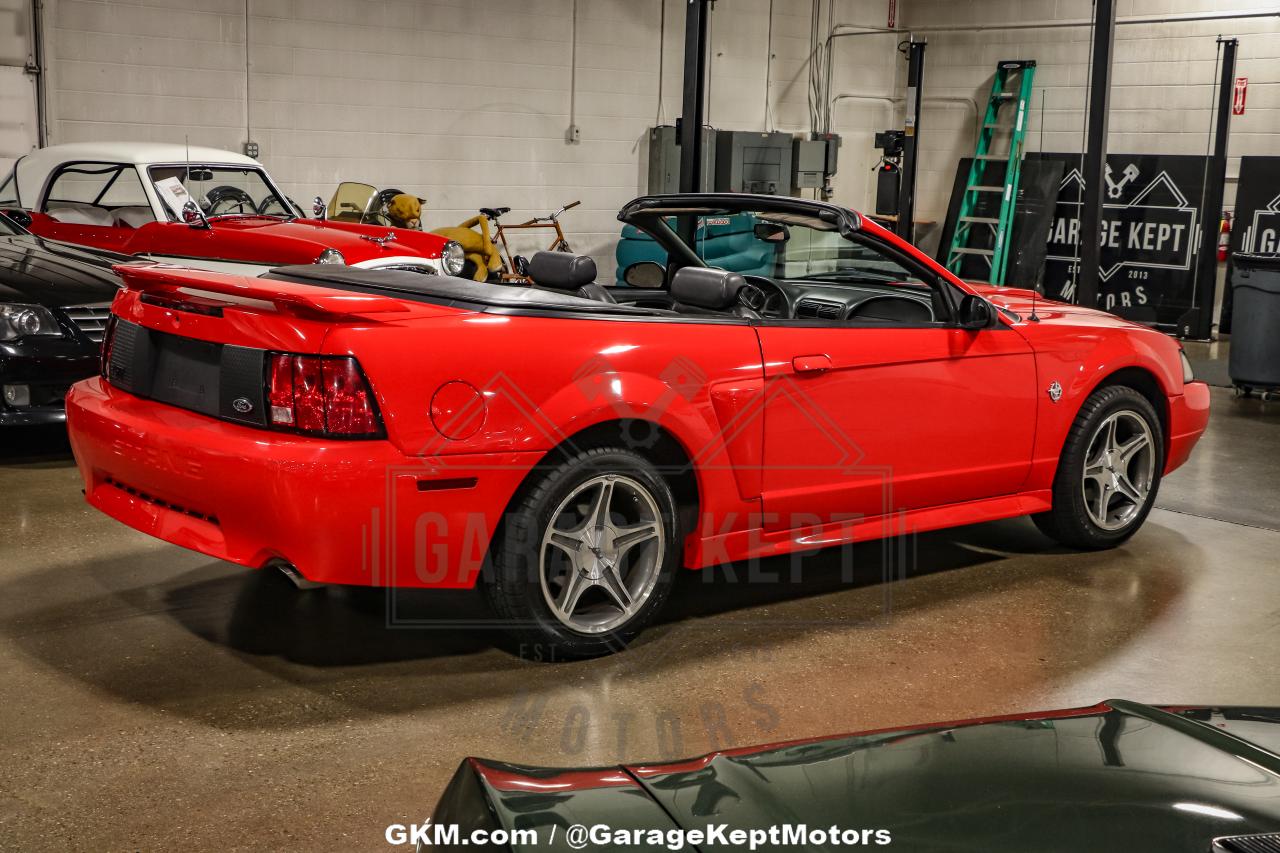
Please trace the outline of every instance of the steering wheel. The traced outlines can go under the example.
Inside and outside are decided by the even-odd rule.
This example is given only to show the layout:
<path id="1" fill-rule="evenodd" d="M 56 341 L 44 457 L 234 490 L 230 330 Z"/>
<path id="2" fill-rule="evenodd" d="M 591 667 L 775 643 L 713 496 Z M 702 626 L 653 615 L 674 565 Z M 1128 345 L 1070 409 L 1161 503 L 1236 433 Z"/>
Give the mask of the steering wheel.
<path id="1" fill-rule="evenodd" d="M 256 212 L 261 215 L 272 215 L 286 217 L 301 217 L 301 211 L 291 199 L 281 201 L 275 194 L 270 194 L 263 199 L 260 205 L 256 207 Z"/>
<path id="2" fill-rule="evenodd" d="M 767 279 L 755 276 L 748 276 L 746 284 L 738 291 L 737 304 L 763 317 L 772 318 L 786 318 L 788 304 L 785 294 L 777 285 Z"/>
<path id="3" fill-rule="evenodd" d="M 252 197 L 247 191 L 235 186 L 224 185 L 211 189 L 206 195 L 206 204 L 204 211 L 207 216 L 215 216 L 233 213 L 257 213 L 257 207 Z"/>
<path id="4" fill-rule="evenodd" d="M 402 190 L 395 188 L 387 188 L 378 192 L 375 199 L 364 213 L 360 221 L 364 224 L 371 224 L 391 226 L 392 222 L 388 214 L 388 208 L 392 200 L 398 195 L 404 194 Z"/>

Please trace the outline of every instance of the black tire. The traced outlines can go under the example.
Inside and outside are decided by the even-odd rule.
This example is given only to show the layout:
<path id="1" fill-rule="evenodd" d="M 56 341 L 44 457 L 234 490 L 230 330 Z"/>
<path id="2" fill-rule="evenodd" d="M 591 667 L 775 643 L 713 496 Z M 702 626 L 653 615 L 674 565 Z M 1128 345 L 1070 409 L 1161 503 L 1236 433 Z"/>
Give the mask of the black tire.
<path id="1" fill-rule="evenodd" d="M 680 558 L 681 542 L 676 501 L 668 484 L 650 462 L 634 452 L 619 448 L 587 449 L 534 475 L 513 500 L 498 529 L 482 581 L 483 591 L 494 613 L 507 624 L 506 630 L 518 644 L 518 654 L 541 660 L 584 658 L 609 654 L 624 649 L 657 614 L 668 597 Z M 655 576 L 635 612 L 621 624 L 593 633 L 576 629 L 554 614 L 542 575 L 543 536 L 557 519 L 552 516 L 581 488 L 604 475 L 618 476 L 631 487 L 638 486 L 648 493 L 663 531 L 662 539 L 652 543 L 656 568 L 648 570 L 645 577 Z M 619 619 L 626 613 L 619 608 Z"/>
<path id="2" fill-rule="evenodd" d="M 1083 550 L 1100 550 L 1117 546 L 1132 536 L 1143 524 L 1155 501 L 1164 465 L 1164 438 L 1160 420 L 1149 400 L 1133 388 L 1118 385 L 1101 388 L 1087 398 L 1076 418 L 1065 442 L 1053 485 L 1052 510 L 1032 516 L 1034 523 L 1044 534 L 1066 546 Z M 1115 529 L 1108 529 L 1095 522 L 1085 503 L 1085 492 L 1082 486 L 1085 474 L 1086 455 L 1103 425 L 1117 413 L 1129 413 L 1142 419 L 1150 430 L 1153 464 L 1145 499 L 1135 512 Z"/>

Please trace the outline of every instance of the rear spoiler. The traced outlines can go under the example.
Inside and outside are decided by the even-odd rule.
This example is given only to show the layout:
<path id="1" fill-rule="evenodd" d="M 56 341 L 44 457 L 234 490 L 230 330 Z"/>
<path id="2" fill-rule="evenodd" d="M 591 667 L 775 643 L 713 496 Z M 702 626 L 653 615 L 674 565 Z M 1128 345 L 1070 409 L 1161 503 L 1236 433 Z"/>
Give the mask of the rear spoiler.
<path id="1" fill-rule="evenodd" d="M 401 300 L 382 295 L 344 291 L 330 288 L 209 271 L 158 263 L 127 263 L 112 267 L 123 280 L 126 289 L 180 300 L 184 297 L 214 295 L 222 297 L 231 304 L 272 304 L 279 312 L 324 320 L 332 320 L 349 317 L 409 312 L 409 308 Z"/>

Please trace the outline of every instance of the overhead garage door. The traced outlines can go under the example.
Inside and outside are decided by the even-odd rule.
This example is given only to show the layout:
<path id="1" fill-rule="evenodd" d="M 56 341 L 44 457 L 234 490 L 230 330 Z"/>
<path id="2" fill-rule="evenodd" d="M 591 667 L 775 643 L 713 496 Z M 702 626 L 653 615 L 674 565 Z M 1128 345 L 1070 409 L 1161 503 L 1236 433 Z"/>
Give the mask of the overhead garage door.
<path id="1" fill-rule="evenodd" d="M 14 159 L 36 147 L 38 138 L 35 77 L 24 70 L 32 55 L 32 16 L 30 0 L 0 0 L 0 174 L 6 174 Z"/>

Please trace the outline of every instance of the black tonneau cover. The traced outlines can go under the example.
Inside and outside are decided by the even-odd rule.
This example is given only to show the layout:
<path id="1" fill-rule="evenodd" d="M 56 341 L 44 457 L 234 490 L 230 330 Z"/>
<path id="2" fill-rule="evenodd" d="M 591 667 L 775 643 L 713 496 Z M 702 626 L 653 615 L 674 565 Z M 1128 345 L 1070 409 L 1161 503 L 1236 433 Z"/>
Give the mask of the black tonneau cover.
<path id="1" fill-rule="evenodd" d="M 276 268 L 260 278 L 278 280 L 350 291 L 394 294 L 398 298 L 480 310 L 491 309 L 516 309 L 580 313 L 584 314 L 669 315 L 669 311 L 602 302 L 553 291 L 531 287 L 484 283 L 453 277 L 402 270 L 371 270 L 338 265 L 299 265 Z"/>

